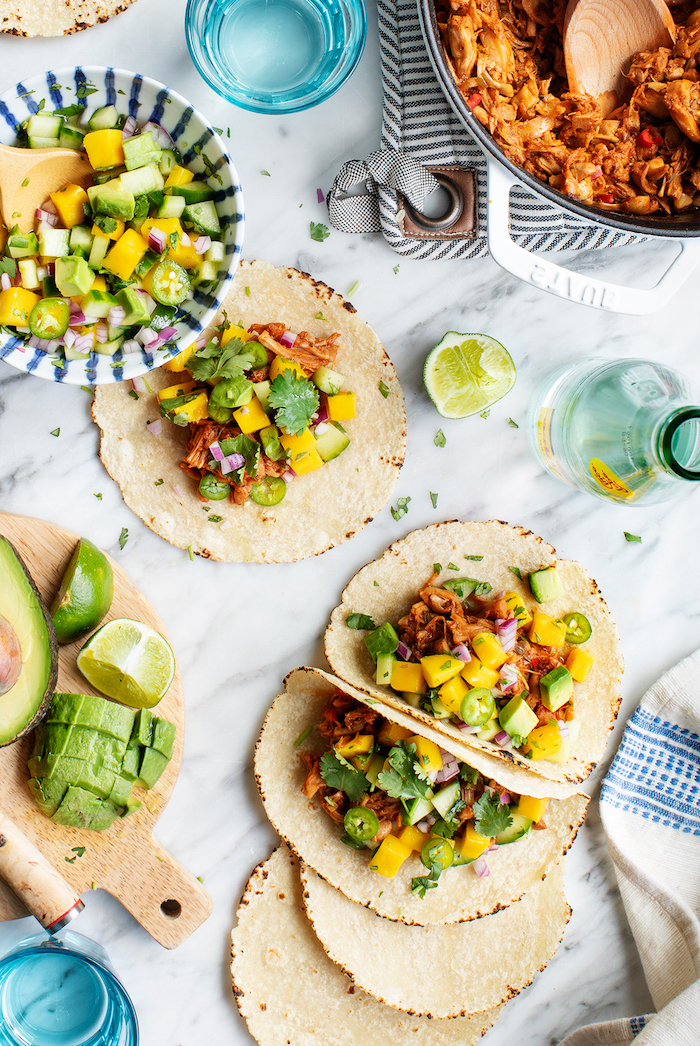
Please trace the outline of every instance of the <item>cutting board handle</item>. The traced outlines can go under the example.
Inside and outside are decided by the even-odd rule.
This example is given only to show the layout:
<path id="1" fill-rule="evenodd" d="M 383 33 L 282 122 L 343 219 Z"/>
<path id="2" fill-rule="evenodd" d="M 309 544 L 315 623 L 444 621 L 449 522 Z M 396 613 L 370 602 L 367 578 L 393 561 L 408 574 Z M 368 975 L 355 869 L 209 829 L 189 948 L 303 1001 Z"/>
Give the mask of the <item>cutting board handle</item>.
<path id="1" fill-rule="evenodd" d="M 9 817 L 0 811 L 0 875 L 23 901 L 29 910 L 49 933 L 56 933 L 81 911 L 84 905 L 75 891 Z"/>
<path id="2" fill-rule="evenodd" d="M 152 837 L 149 845 L 139 849 L 108 870 L 106 877 L 96 884 L 114 895 L 158 942 L 166 948 L 175 948 L 206 920 L 213 910 L 213 900 L 198 880 Z"/>

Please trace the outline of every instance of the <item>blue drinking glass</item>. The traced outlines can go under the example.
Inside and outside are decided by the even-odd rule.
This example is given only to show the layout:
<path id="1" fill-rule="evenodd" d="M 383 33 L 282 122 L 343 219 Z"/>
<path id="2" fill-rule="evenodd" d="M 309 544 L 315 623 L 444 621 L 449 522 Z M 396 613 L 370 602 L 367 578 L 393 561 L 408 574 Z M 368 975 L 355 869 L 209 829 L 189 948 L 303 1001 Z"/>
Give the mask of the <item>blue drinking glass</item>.
<path id="1" fill-rule="evenodd" d="M 93 941 L 74 933 L 63 931 L 59 938 L 48 938 L 44 933 L 25 938 L 0 960 L 0 1046 L 138 1046 L 139 1038 L 137 1017 L 128 995 L 112 971 L 106 953 Z"/>
<path id="2" fill-rule="evenodd" d="M 366 36 L 367 22 L 364 0 L 188 0 L 185 19 L 187 42 L 193 60 L 201 75 L 218 94 L 242 108 L 268 114 L 296 112 L 315 106 L 332 95 L 353 72 L 363 52 Z"/>

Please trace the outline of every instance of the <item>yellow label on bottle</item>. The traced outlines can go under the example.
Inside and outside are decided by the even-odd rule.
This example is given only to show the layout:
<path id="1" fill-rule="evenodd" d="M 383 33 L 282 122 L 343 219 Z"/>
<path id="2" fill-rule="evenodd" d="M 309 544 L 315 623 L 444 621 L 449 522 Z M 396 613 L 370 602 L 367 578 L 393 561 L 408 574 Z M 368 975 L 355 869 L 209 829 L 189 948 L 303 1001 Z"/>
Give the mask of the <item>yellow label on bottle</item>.
<path id="1" fill-rule="evenodd" d="M 594 479 L 604 491 L 612 496 L 625 499 L 633 496 L 633 492 L 604 462 L 597 458 L 592 458 L 589 464 L 590 472 Z"/>

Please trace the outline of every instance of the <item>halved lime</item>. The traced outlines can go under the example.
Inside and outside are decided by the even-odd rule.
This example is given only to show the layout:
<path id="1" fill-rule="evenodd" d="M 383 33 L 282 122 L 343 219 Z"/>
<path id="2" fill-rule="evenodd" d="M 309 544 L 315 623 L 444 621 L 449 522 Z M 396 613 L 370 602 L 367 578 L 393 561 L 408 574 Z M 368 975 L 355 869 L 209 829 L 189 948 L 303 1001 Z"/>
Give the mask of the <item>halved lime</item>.
<path id="1" fill-rule="evenodd" d="M 137 708 L 155 706 L 164 696 L 172 681 L 175 669 L 175 661 L 172 649 L 160 633 L 140 622 L 122 617 L 108 622 L 89 639 L 77 656 L 77 666 L 88 681 L 102 693 L 126 705 Z"/>
<path id="2" fill-rule="evenodd" d="M 487 335 L 448 332 L 427 357 L 423 374 L 426 390 L 441 416 L 451 419 L 463 418 L 479 413 L 501 399 L 514 385 L 516 378 L 516 370 L 509 353 L 499 342 Z"/>
<path id="3" fill-rule="evenodd" d="M 96 628 L 107 614 L 113 600 L 113 570 L 107 558 L 89 539 L 81 538 L 75 548 L 63 576 L 60 587 L 51 606 L 51 614 L 55 628 L 57 641 L 61 644 L 71 643 Z"/>

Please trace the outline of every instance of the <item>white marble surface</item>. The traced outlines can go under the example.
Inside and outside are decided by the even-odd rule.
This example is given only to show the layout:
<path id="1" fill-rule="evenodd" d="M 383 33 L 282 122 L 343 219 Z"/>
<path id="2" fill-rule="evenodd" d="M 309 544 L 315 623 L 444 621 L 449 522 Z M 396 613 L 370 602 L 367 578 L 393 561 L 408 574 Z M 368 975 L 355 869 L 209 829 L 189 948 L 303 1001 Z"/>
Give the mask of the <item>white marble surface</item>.
<path id="1" fill-rule="evenodd" d="M 156 606 L 171 632 L 183 672 L 188 714 L 184 762 L 177 787 L 158 827 L 158 838 L 206 884 L 214 899 L 213 917 L 174 953 L 163 949 L 102 891 L 90 895 L 77 929 L 104 943 L 138 1010 L 144 1046 L 244 1045 L 251 1041 L 232 1000 L 228 972 L 228 938 L 239 895 L 250 871 L 275 843 L 256 795 L 251 772 L 252 746 L 264 713 L 286 672 L 301 663 L 322 665 L 323 626 L 345 583 L 359 567 L 409 530 L 443 519 L 502 519 L 531 528 L 553 543 L 562 555 L 580 560 L 596 578 L 619 624 L 627 667 L 621 716 L 605 758 L 608 763 L 625 722 L 648 684 L 698 645 L 700 550 L 696 537 L 700 490 L 670 507 L 621 508 L 572 491 L 545 475 L 528 450 L 524 421 L 531 392 L 542 375 L 559 363 L 588 354 L 666 360 L 700 383 L 696 316 L 700 276 L 690 281 L 663 312 L 646 319 L 602 314 L 554 298 L 507 276 L 490 261 L 405 263 L 377 236 L 350 237 L 334 231 L 323 244 L 309 239 L 309 220 L 324 221 L 324 208 L 315 201 L 345 158 L 363 158 L 379 141 L 382 104 L 375 14 L 370 2 L 368 47 L 356 74 L 336 96 L 315 110 L 282 118 L 253 115 L 228 106 L 201 81 L 188 56 L 183 29 L 184 0 L 139 0 L 128 11 L 103 26 L 59 41 L 0 38 L 0 87 L 49 67 L 103 62 L 141 71 L 172 85 L 205 112 L 214 124 L 231 128 L 231 150 L 243 184 L 248 222 L 243 256 L 298 266 L 343 292 L 360 279 L 353 303 L 381 336 L 403 382 L 409 417 L 407 459 L 394 496 L 411 496 L 409 514 L 396 523 L 387 509 L 351 542 L 303 564 L 274 566 L 195 563 L 154 535 L 129 511 L 99 462 L 88 394 L 77 388 L 54 386 L 0 365 L 0 505 L 4 510 L 42 517 L 87 535 L 117 558 Z M 594 803 L 569 859 L 567 891 L 574 913 L 562 946 L 547 971 L 512 1004 L 484 1041 L 490 1046 L 547 1046 L 583 1023 L 647 1011 L 651 1005 L 618 896 Z M 487 332 L 507 345 L 519 370 L 516 388 L 484 419 L 443 422 L 427 398 L 421 382 L 423 359 L 442 334 L 448 329 Z M 577 267 L 647 286 L 667 249 L 654 245 L 576 259 Z M 642 535 L 642 544 L 626 544 L 623 530 Z M 438 427 L 448 438 L 443 450 L 432 443 Z M 124 525 L 130 533 L 123 552 L 117 540 Z M 18 927 L 2 926 L 0 944 Z M 428 491 L 440 492 L 434 511 Z"/>

